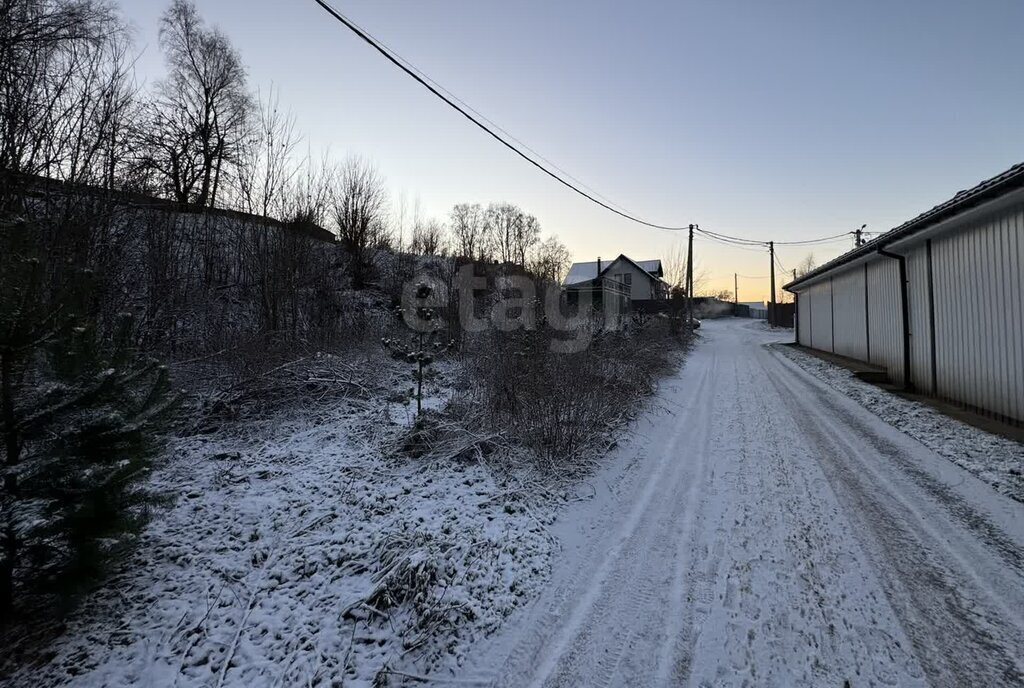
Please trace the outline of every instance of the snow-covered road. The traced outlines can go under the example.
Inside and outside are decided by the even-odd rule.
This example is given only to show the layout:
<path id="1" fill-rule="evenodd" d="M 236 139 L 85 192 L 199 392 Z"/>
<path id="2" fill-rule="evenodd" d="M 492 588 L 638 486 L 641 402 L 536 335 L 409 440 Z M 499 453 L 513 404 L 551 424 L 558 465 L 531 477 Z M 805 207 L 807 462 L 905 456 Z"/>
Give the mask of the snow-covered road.
<path id="1" fill-rule="evenodd" d="M 746 320 L 705 322 L 701 341 L 680 373 L 665 384 L 658 398 L 660 410 L 645 416 L 591 482 L 596 495 L 573 504 L 554 529 L 564 544 L 547 591 L 530 607 L 512 616 L 499 634 L 481 647 L 461 677 L 502 685 L 604 686 L 723 685 L 790 686 L 1024 686 L 1024 505 L 1002 495 L 853 402 L 765 344 L 783 339 Z"/>

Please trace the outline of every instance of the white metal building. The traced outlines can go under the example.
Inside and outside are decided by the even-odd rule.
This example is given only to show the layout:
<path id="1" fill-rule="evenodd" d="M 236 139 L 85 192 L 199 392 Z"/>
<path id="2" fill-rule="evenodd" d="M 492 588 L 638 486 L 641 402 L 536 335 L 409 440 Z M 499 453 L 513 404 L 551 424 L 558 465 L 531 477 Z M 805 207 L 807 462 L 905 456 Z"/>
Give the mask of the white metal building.
<path id="1" fill-rule="evenodd" d="M 1024 162 L 942 204 L 784 286 L 797 296 L 797 341 L 802 345 L 886 367 L 891 381 L 1015 422 L 1024 422 L 1024 182 Z"/>

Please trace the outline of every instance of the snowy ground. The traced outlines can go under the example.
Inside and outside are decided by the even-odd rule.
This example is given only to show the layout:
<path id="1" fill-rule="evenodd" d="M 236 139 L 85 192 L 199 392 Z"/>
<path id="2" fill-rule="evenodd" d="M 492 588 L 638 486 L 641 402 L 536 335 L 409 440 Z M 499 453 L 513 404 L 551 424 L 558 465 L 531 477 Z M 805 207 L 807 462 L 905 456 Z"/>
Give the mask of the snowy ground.
<path id="1" fill-rule="evenodd" d="M 945 415 L 924 404 L 903 398 L 860 380 L 847 370 L 791 347 L 779 346 L 779 351 L 828 384 L 856 401 L 888 423 L 918 440 L 940 455 L 952 461 L 1002 492 L 1024 503 L 1024 449 L 1018 442 L 991 434 Z"/>
<path id="2" fill-rule="evenodd" d="M 219 431 L 174 441 L 155 482 L 168 493 L 181 495 L 168 511 L 158 511 L 136 556 L 71 623 L 44 666 L 22 670 L 5 685 L 162 686 L 305 686 L 370 685 L 375 679 L 400 680 L 403 675 L 458 667 L 470 642 L 496 628 L 523 600 L 537 595 L 549 570 L 554 543 L 545 528 L 550 515 L 524 502 L 478 460 L 396 457 L 391 450 L 407 431 L 411 413 L 400 402 L 382 403 L 391 390 L 383 389 L 338 400 L 252 422 L 232 423 Z M 389 362 L 377 363 L 374 378 L 386 378 Z M 444 389 L 428 388 L 434 407 Z M 393 369 L 395 390 L 406 387 Z"/>
<path id="3" fill-rule="evenodd" d="M 638 421 L 634 438 L 621 444 L 593 481 L 595 498 L 569 506 L 552 529 L 566 546 L 555 562 L 551 582 L 537 601 L 512 616 L 500 632 L 474 650 L 459 680 L 511 686 L 1024 686 L 1024 506 L 897 429 L 766 344 L 783 338 L 743 320 L 706 321 L 702 338 L 683 370 L 659 395 L 663 410 Z"/>
<path id="4" fill-rule="evenodd" d="M 773 344 L 786 337 L 746 320 L 707 321 L 687 363 L 577 493 L 585 497 L 556 508 L 553 500 L 522 502 L 521 476 L 491 470 L 489 460 L 394 457 L 393 447 L 408 429 L 409 415 L 400 403 L 380 404 L 382 389 L 305 411 L 176 441 L 157 480 L 182 497 L 153 523 L 137 557 L 69 628 L 45 665 L 12 676 L 9 685 L 184 686 L 400 685 L 613 686 L 1024 686 L 1024 505 L 1000 493 L 1009 481 L 984 472 L 996 464 L 973 446 L 1001 447 L 1011 462 L 1024 455 L 985 436 L 951 434 L 947 422 L 932 430 L 917 408 L 879 413 L 891 399 L 866 397 L 858 384 Z M 882 418 L 918 434 L 912 439 Z"/>

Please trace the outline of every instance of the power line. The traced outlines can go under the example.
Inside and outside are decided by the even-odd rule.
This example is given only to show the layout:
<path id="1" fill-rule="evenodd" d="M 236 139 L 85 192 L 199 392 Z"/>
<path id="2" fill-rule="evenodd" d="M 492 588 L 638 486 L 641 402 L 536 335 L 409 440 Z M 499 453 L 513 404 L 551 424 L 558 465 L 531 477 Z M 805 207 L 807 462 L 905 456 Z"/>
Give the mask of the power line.
<path id="1" fill-rule="evenodd" d="M 722 245 L 741 250 L 762 254 L 764 250 L 764 246 L 759 244 L 755 249 L 755 245 L 742 244 L 718 239 L 710 235 L 701 235 L 698 238 Z"/>
<path id="2" fill-rule="evenodd" d="M 824 244 L 847 240 L 855 232 L 844 232 L 844 233 L 811 239 L 804 240 L 784 241 L 775 241 L 775 246 L 798 246 Z M 757 246 L 767 246 L 769 242 L 754 239 L 750 239 L 723 234 L 701 228 L 697 230 L 702 234 L 711 236 L 726 241 L 744 245 Z"/>
<path id="3" fill-rule="evenodd" d="M 527 162 L 572 191 L 601 207 L 625 219 L 652 228 L 669 231 L 685 231 L 691 229 L 692 225 L 674 226 L 660 224 L 644 220 L 603 196 L 537 152 L 476 110 L 371 34 L 362 28 L 324 0 L 314 0 L 321 8 L 418 83 L 487 134 Z M 713 232 L 696 228 L 702 235 L 714 240 L 739 247 L 767 246 L 767 242 Z M 827 242 L 848 234 L 811 240 L 775 243 L 779 245 L 810 245 Z M 534 157 L 529 156 L 522 149 L 530 152 Z"/>
<path id="4" fill-rule="evenodd" d="M 543 162 L 598 198 L 622 211 L 627 212 L 624 207 L 603 195 L 539 152 L 473 107 L 437 81 L 425 73 L 389 45 L 357 23 L 349 19 L 350 23 L 375 41 L 411 70 L 482 120 Z"/>
<path id="5" fill-rule="evenodd" d="M 377 51 L 392 63 L 421 85 L 486 133 L 520 157 L 563 185 L 592 202 L 626 219 L 652 228 L 670 231 L 684 231 L 689 229 L 689 225 L 683 226 L 669 226 L 646 221 L 630 213 L 616 208 L 569 181 L 525 153 L 518 147 L 505 138 L 457 103 L 455 98 L 444 94 L 440 88 L 433 85 L 430 80 L 405 64 L 378 41 L 350 20 L 324 0 L 313 0 L 329 14 Z"/>
<path id="6" fill-rule="evenodd" d="M 770 242 L 732 236 L 698 228 L 698 232 L 707 237 L 717 239 L 724 243 L 728 243 L 740 246 L 758 246 L 767 247 Z M 819 245 L 843 241 L 847 241 L 849 236 L 854 232 L 846 232 L 842 234 L 805 240 L 785 241 L 778 241 L 774 242 L 776 246 L 804 246 Z"/>
<path id="7" fill-rule="evenodd" d="M 776 252 L 776 259 L 778 266 L 787 272 L 792 272 L 786 268 L 779 262 L 778 252 Z M 831 239 L 832 242 L 841 240 L 845 241 L 847 239 L 843 238 L 844 239 Z M 788 246 L 793 246 L 794 244 L 785 244 Z M 874 234 L 881 234 L 879 231 Z M 804 244 L 795 244 L 798 246 L 802 245 Z M 829 243 L 828 241 L 823 243 Z M 777 244 L 780 242 L 776 242 Z M 850 233 L 853 234 L 853 232 Z"/>
<path id="8" fill-rule="evenodd" d="M 729 242 L 746 245 L 767 246 L 767 242 L 763 241 L 741 238 L 719 233 L 704 229 L 698 228 L 697 231 L 705 235 Z"/>
<path id="9" fill-rule="evenodd" d="M 785 245 L 794 246 L 818 244 L 823 243 L 827 243 L 841 239 L 846 240 L 849 236 L 854 234 L 854 232 L 850 231 L 835 235 L 816 239 L 791 241 L 778 241 L 774 243 L 777 245 Z"/>

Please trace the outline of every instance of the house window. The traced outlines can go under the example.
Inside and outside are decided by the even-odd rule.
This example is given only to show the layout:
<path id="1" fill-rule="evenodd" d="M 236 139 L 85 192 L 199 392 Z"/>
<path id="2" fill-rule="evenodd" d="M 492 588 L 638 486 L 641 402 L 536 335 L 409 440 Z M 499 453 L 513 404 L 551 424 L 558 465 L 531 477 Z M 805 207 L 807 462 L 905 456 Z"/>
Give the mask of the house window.
<path id="1" fill-rule="evenodd" d="M 632 274 L 627 273 L 620 276 L 623 283 L 627 286 L 631 286 L 632 280 Z"/>

